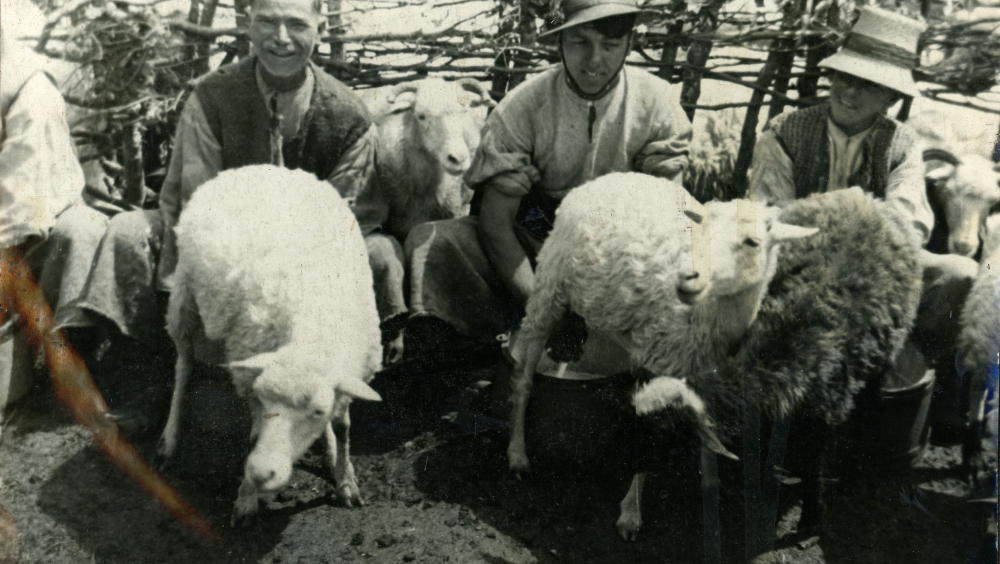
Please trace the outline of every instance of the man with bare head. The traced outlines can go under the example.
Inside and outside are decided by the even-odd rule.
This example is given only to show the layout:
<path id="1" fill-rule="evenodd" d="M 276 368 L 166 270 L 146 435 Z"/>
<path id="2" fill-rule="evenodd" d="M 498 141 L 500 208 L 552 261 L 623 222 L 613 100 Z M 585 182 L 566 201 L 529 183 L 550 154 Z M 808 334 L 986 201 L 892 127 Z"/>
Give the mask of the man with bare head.
<path id="1" fill-rule="evenodd" d="M 321 0 L 256 0 L 250 5 L 248 34 L 252 43 L 252 56 L 198 78 L 180 116 L 172 156 L 160 197 L 160 209 L 123 213 L 113 218 L 101 246 L 80 309 L 111 321 L 123 335 L 152 346 L 169 343 L 163 328 L 164 292 L 170 292 L 176 260 L 174 227 L 192 193 L 223 170 L 265 163 L 306 170 L 325 180 L 350 202 L 370 180 L 374 169 L 375 131 L 364 105 L 351 90 L 310 61 L 325 24 Z"/>

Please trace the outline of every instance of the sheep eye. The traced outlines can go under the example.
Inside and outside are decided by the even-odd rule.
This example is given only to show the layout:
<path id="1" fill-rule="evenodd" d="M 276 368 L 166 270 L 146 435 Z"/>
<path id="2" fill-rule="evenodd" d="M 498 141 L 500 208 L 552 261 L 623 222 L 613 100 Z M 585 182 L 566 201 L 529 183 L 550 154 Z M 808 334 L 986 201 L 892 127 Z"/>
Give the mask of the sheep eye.
<path id="1" fill-rule="evenodd" d="M 313 416 L 318 418 L 324 416 L 324 414 L 325 414 L 323 410 L 318 409 L 313 412 Z"/>
<path id="2" fill-rule="evenodd" d="M 751 238 L 747 237 L 749 238 L 744 239 L 743 244 L 750 247 L 758 247 L 759 243 L 755 240 Z"/>
<path id="3" fill-rule="evenodd" d="M 423 114 L 417 114 L 417 118 L 422 121 L 426 119 L 426 116 Z"/>

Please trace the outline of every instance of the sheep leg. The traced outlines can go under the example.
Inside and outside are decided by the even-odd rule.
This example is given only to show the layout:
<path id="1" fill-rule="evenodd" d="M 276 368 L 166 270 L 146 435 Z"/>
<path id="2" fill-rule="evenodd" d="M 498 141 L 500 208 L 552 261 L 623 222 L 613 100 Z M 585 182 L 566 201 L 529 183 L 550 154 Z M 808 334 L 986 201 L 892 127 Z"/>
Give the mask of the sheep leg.
<path id="1" fill-rule="evenodd" d="M 189 343 L 183 339 L 176 340 L 176 346 L 178 355 L 175 367 L 175 381 L 168 418 L 157 447 L 158 468 L 162 470 L 166 468 L 176 453 L 178 444 L 181 412 L 183 399 L 192 369 L 192 356 Z"/>
<path id="2" fill-rule="evenodd" d="M 644 483 L 647 477 L 648 472 L 637 472 L 634 476 L 627 494 L 620 503 L 620 515 L 617 521 L 616 526 L 620 535 L 624 540 L 633 542 L 637 540 L 638 533 L 642 526 L 641 505 Z"/>
<path id="3" fill-rule="evenodd" d="M 803 424 L 808 426 L 812 439 L 812 443 L 816 445 L 817 451 L 814 456 L 807 457 L 802 477 L 802 509 L 798 527 L 799 534 L 809 541 L 822 534 L 824 510 L 823 493 L 823 470 L 825 465 L 826 449 L 830 435 L 828 427 L 824 423 L 813 421 Z"/>
<path id="4" fill-rule="evenodd" d="M 238 491 L 238 496 L 234 504 L 234 509 L 230 524 L 235 527 L 239 526 L 244 527 L 251 525 L 257 517 L 259 504 L 257 488 L 252 478 L 247 470 Z"/>
<path id="5" fill-rule="evenodd" d="M 336 487 L 336 498 L 347 507 L 360 507 L 365 504 L 361 497 L 354 470 L 349 454 L 349 435 L 350 421 L 349 410 L 350 400 L 338 400 L 338 405 L 335 406 L 335 413 L 332 423 L 327 425 L 325 432 L 328 454 L 327 463 L 332 471 Z"/>
<path id="6" fill-rule="evenodd" d="M 526 455 L 525 436 L 525 417 L 528 400 L 533 382 L 533 377 L 544 351 L 547 336 L 535 335 L 529 332 L 524 332 L 521 337 L 527 339 L 526 353 L 523 362 L 523 368 L 519 377 L 515 370 L 512 389 L 511 434 L 510 442 L 507 450 L 509 465 L 509 469 L 519 477 L 530 470 L 530 464 Z"/>

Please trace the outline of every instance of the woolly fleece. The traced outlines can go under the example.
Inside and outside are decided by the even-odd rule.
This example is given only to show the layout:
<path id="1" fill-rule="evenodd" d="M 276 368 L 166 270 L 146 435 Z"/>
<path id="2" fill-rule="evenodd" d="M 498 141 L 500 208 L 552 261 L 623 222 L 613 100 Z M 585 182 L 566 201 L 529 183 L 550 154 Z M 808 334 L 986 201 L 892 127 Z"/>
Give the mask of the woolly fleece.
<path id="1" fill-rule="evenodd" d="M 332 186 L 301 170 L 291 171 L 266 164 L 226 171 L 197 189 L 176 226 L 179 254 L 175 292 L 185 292 L 197 305 L 207 338 L 224 342 L 228 361 L 237 361 L 287 346 L 284 352 L 308 358 L 311 363 L 324 366 L 330 378 L 358 378 L 369 382 L 381 365 L 381 342 L 367 251 L 353 214 Z M 246 397 L 253 378 L 249 370 L 233 369 L 237 391 Z M 176 339 L 180 331 L 177 311 L 168 311 L 168 329 Z M 304 383 L 289 377 L 289 394 L 298 396 Z"/>

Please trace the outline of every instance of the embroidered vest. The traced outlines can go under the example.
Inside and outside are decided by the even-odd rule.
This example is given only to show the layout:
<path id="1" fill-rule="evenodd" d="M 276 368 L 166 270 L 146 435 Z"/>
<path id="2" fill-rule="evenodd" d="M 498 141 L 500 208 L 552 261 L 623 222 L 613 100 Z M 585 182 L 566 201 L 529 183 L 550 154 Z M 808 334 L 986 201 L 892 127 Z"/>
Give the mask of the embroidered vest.
<path id="1" fill-rule="evenodd" d="M 193 89 L 202 105 L 210 127 L 221 146 L 224 169 L 271 162 L 270 133 L 269 129 L 270 115 L 256 82 L 255 70 L 256 58 L 250 57 L 235 64 L 220 68 L 199 80 Z M 303 117 L 296 137 L 284 140 L 282 151 L 285 167 L 292 169 L 303 169 L 324 180 L 332 173 L 343 153 L 367 131 L 371 123 L 367 110 L 350 89 L 310 62 L 316 80 L 309 108 Z"/>
<path id="2" fill-rule="evenodd" d="M 793 179 L 796 189 L 796 198 L 802 198 L 814 193 L 826 192 L 829 177 L 830 157 L 829 139 L 827 135 L 829 104 L 823 104 L 793 112 L 769 124 L 776 132 L 777 138 L 793 162 Z M 889 173 L 905 159 L 905 152 L 892 144 L 899 125 L 889 118 L 878 116 L 872 130 L 862 143 L 862 162 L 860 167 L 848 180 L 849 186 L 858 186 L 880 198 L 884 198 Z"/>

